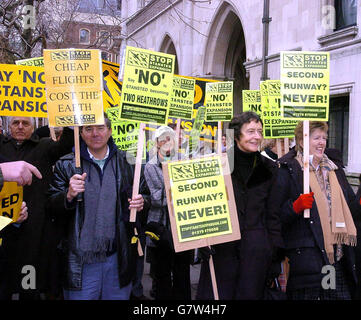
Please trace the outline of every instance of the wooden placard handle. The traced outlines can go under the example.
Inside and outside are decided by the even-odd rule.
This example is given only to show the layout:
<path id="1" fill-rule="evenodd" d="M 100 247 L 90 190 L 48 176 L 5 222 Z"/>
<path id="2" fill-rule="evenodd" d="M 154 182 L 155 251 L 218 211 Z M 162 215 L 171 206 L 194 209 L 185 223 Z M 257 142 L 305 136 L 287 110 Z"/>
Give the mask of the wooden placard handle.
<path id="1" fill-rule="evenodd" d="M 142 161 L 143 149 L 144 147 L 145 123 L 140 123 L 139 128 L 138 144 L 136 160 L 134 176 L 133 184 L 132 197 L 136 196 L 139 192 L 140 177 Z M 136 209 L 132 208 L 130 212 L 130 222 L 135 222 L 136 220 Z"/>
<path id="2" fill-rule="evenodd" d="M 177 156 L 178 161 L 180 158 L 180 148 L 181 146 L 179 144 L 180 131 L 181 123 L 181 119 L 179 118 L 177 118 L 176 123 L 176 135 L 175 148 Z"/>
<path id="3" fill-rule="evenodd" d="M 209 262 L 210 273 L 212 282 L 213 293 L 214 295 L 214 300 L 219 300 L 218 290 L 217 285 L 215 274 L 214 264 L 212 255 L 210 255 Z"/>
<path id="4" fill-rule="evenodd" d="M 279 139 L 276 139 L 276 144 L 277 154 L 278 158 L 281 158 L 283 156 L 282 152 L 281 139 L 277 138 Z"/>
<path id="5" fill-rule="evenodd" d="M 75 173 L 81 175 L 82 173 L 81 163 L 80 158 L 80 151 L 79 132 L 79 127 L 75 126 L 74 129 L 74 137 L 75 165 Z M 83 193 L 79 193 L 76 198 L 79 202 L 83 201 L 84 194 Z"/>
<path id="6" fill-rule="evenodd" d="M 222 153 L 222 121 L 218 121 L 217 134 L 217 152 L 220 156 Z"/>
<path id="7" fill-rule="evenodd" d="M 309 131 L 309 121 L 307 121 L 309 120 L 303 121 L 303 152 L 304 158 L 303 156 L 304 165 L 303 178 L 304 182 L 303 189 L 304 194 L 308 193 L 310 192 L 309 183 Z M 310 218 L 310 209 L 306 209 L 305 211 L 304 209 L 304 218 Z"/>
<path id="8" fill-rule="evenodd" d="M 284 138 L 284 152 L 285 154 L 289 152 L 289 138 Z"/>

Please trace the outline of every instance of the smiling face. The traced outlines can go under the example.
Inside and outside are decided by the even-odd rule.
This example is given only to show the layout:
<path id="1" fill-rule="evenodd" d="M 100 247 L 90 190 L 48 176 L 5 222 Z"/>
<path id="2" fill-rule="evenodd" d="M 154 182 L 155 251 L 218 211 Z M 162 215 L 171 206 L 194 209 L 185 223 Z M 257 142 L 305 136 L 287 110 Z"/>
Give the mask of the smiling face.
<path id="1" fill-rule="evenodd" d="M 324 131 L 318 128 L 314 130 L 313 130 L 311 134 L 310 135 L 309 146 L 309 150 L 310 154 L 319 159 L 321 159 L 324 153 L 326 147 L 327 139 L 327 132 Z"/>
<path id="2" fill-rule="evenodd" d="M 263 139 L 263 134 L 262 123 L 258 121 L 259 122 L 257 122 L 253 120 L 248 123 L 243 124 L 240 131 L 240 135 L 239 139 L 236 139 L 236 142 L 239 149 L 245 152 L 257 152 L 261 143 Z"/>
<path id="3" fill-rule="evenodd" d="M 92 153 L 97 153 L 102 151 L 106 149 L 107 145 L 107 143 L 110 137 L 112 132 L 111 128 L 109 128 L 105 125 L 96 125 L 92 126 L 84 126 L 81 131 L 81 136 L 84 141 Z"/>

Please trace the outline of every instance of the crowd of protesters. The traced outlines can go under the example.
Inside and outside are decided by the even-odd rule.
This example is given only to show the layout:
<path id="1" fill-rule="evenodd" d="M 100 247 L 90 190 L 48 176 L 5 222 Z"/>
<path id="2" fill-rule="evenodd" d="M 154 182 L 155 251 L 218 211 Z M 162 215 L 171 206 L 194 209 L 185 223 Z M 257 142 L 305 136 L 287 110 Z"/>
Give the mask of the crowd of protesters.
<path id="1" fill-rule="evenodd" d="M 175 126 L 159 126 L 153 134 L 153 149 L 147 153 L 147 162 L 141 168 L 139 194 L 133 195 L 134 165 L 129 163 L 127 153 L 118 149 L 112 138 L 111 124 L 105 115 L 105 125 L 85 126 L 80 128 L 80 146 L 81 172 L 75 167 L 74 130 L 66 127 L 52 139 L 47 127 L 35 130 L 34 119 L 24 117 L 10 117 L 8 131 L 0 134 L 0 188 L 7 181 L 15 181 L 24 188 L 23 202 L 18 220 L 0 231 L 0 300 L 11 300 L 16 293 L 20 300 L 59 299 L 72 300 L 123 300 L 144 298 L 141 284 L 144 267 L 144 257 L 139 256 L 139 240 L 151 268 L 155 300 L 191 300 L 190 265 L 195 260 L 202 261 L 196 299 L 203 300 L 214 299 L 209 262 L 211 256 L 214 264 L 219 300 L 262 300 L 268 297 L 267 290 L 277 282 L 283 262 L 287 261 L 289 268 L 286 297 L 292 300 L 342 300 L 361 299 L 361 186 L 355 194 L 346 177 L 340 151 L 326 148 L 328 127 L 325 122 L 310 121 L 310 193 L 303 194 L 303 125 L 301 121 L 295 130 L 295 146 L 282 157 L 278 156 L 275 141 L 263 139 L 263 124 L 259 116 L 252 112 L 242 112 L 229 122 L 228 129 L 233 131 L 235 141 L 228 141 L 225 135 L 222 140 L 222 151 L 228 155 L 241 239 L 188 251 L 174 252 L 162 167 L 162 163 L 188 157 L 184 133 L 176 140 Z M 30 288 L 22 286 L 23 266 L 32 265 L 36 271 L 36 285 Z M 323 287 L 323 266 L 334 266 L 336 286 L 330 288 Z M 136 222 L 130 222 L 130 209 L 136 209 Z M 310 209 L 310 218 L 304 218 L 303 211 Z M 176 148 L 181 146 L 186 147 L 181 155 Z"/>

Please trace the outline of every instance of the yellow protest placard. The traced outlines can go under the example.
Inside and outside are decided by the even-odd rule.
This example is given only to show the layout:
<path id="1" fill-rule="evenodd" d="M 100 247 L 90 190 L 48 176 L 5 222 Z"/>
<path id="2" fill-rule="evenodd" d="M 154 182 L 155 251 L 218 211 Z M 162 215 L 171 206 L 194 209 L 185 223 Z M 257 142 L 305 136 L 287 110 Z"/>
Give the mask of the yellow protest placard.
<path id="1" fill-rule="evenodd" d="M 161 125 L 167 124 L 167 121 L 171 99 L 172 91 L 175 56 L 173 55 L 127 46 L 126 53 L 122 91 L 119 118 L 125 120 L 139 121 L 146 123 L 153 123 Z"/>
<path id="2" fill-rule="evenodd" d="M 267 90 L 267 103 L 262 111 L 263 131 L 264 138 L 269 138 L 273 139 L 280 138 L 290 138 L 294 137 L 294 130 L 297 125 L 298 121 L 292 120 L 286 120 L 281 118 L 281 113 L 280 102 L 281 98 L 280 87 L 281 85 L 280 80 L 267 80 L 263 85 L 265 90 Z"/>
<path id="3" fill-rule="evenodd" d="M 137 152 L 139 131 L 139 122 L 119 120 L 118 116 L 119 112 L 119 108 L 115 107 L 111 108 L 108 108 L 106 112 L 108 117 L 111 122 L 112 131 L 112 135 L 113 139 L 119 150 L 127 151 L 135 157 Z M 146 148 L 143 148 L 143 159 L 147 158 L 146 157 Z"/>
<path id="4" fill-rule="evenodd" d="M 328 121 L 329 107 L 329 82 L 330 56 L 328 52 L 311 52 L 305 51 L 301 52 L 289 51 L 283 51 L 281 54 L 281 105 L 282 117 L 286 119 L 303 120 Z"/>
<path id="5" fill-rule="evenodd" d="M 24 59 L 15 61 L 15 64 L 18 65 L 33 66 L 38 67 L 42 67 L 44 66 L 44 62 L 43 57 L 36 57 L 34 58 Z"/>
<path id="6" fill-rule="evenodd" d="M 47 107 L 45 95 L 45 82 L 43 69 L 38 67 L 9 65 L 7 64 L 0 64 L 0 115 L 7 116 L 40 117 L 47 117 Z"/>
<path id="7" fill-rule="evenodd" d="M 232 80 L 227 82 L 206 83 L 206 95 L 205 99 L 206 113 L 206 121 L 230 121 L 233 116 L 233 84 Z"/>
<path id="8" fill-rule="evenodd" d="M 60 49 L 56 50 L 44 50 L 44 63 L 47 101 L 48 107 L 48 117 L 50 126 L 78 126 L 87 125 L 104 124 L 103 105 L 102 91 L 103 89 L 103 78 L 100 51 L 95 49 Z"/>
<path id="9" fill-rule="evenodd" d="M 23 199 L 23 189 L 20 185 L 19 187 L 16 182 L 4 182 L 4 185 L 0 193 L 0 216 L 11 219 L 14 223 L 18 219 Z"/>
<path id="10" fill-rule="evenodd" d="M 103 107 L 105 112 L 109 108 L 115 107 L 119 107 L 122 88 L 122 82 L 118 81 L 119 68 L 119 64 L 118 64 L 103 60 L 102 65 L 104 85 L 103 98 Z"/>
<path id="11" fill-rule="evenodd" d="M 190 135 L 191 131 L 194 126 L 194 121 L 195 121 L 198 110 L 199 107 L 204 106 L 206 91 L 206 83 L 212 82 L 213 83 L 218 81 L 210 79 L 199 78 L 195 77 L 181 76 L 188 79 L 195 79 L 195 88 L 193 104 L 193 114 L 191 120 L 185 119 L 181 119 L 181 125 L 184 129 L 184 133 L 187 138 Z M 205 141 L 210 142 L 214 141 L 216 135 L 218 124 L 217 122 L 208 122 L 203 124 L 201 130 L 201 135 L 200 139 Z M 176 123 L 177 118 L 172 117 L 168 116 L 168 123 Z M 176 74 L 175 77 L 179 77 Z"/>
<path id="12" fill-rule="evenodd" d="M 224 154 L 220 156 L 211 155 L 190 160 L 166 162 L 162 163 L 163 174 L 174 248 L 176 252 L 187 250 L 240 239 L 240 232 L 237 211 L 234 196 L 230 170 L 227 156 Z"/>
<path id="13" fill-rule="evenodd" d="M 227 198 L 220 159 L 219 157 L 204 159 L 198 159 L 187 161 L 182 161 L 169 163 L 168 168 L 170 179 L 172 197 L 178 234 L 178 238 L 180 242 L 200 239 L 210 236 L 232 233 L 228 203 Z"/>
<path id="14" fill-rule="evenodd" d="M 262 115 L 261 108 L 261 95 L 260 90 L 242 90 L 242 92 L 243 112 L 250 111 L 254 112 L 261 116 Z"/>
<path id="15" fill-rule="evenodd" d="M 193 111 L 195 84 L 195 79 L 191 79 L 183 77 L 174 76 L 173 81 L 173 90 L 171 98 L 171 102 L 170 106 L 169 115 L 171 117 L 186 119 L 191 120 L 193 115 Z"/>

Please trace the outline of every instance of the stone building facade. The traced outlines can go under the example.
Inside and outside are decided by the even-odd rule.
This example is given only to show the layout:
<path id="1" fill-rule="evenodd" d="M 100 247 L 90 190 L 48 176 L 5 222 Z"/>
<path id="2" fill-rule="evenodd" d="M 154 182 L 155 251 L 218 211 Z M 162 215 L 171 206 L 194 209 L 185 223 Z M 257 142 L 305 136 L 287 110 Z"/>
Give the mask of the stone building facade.
<path id="1" fill-rule="evenodd" d="M 217 0 L 201 1 L 179 0 L 154 0 L 146 1 L 122 0 L 122 30 L 128 45 L 152 49 L 176 55 L 176 73 L 183 75 L 234 81 L 235 94 L 234 98 L 235 112 L 241 112 L 241 89 L 259 89 L 259 82 L 265 77 L 269 79 L 280 79 L 280 51 L 291 50 L 316 51 L 329 51 L 331 59 L 330 84 L 330 93 L 329 146 L 341 149 L 346 167 L 353 183 L 358 184 L 357 177 L 361 170 L 361 36 L 358 30 L 361 22 L 361 0 L 319 0 L 315 1 L 295 0 Z M 269 20 L 264 15 L 264 5 L 269 2 Z M 264 26 L 268 26 L 268 37 L 264 38 Z"/>

